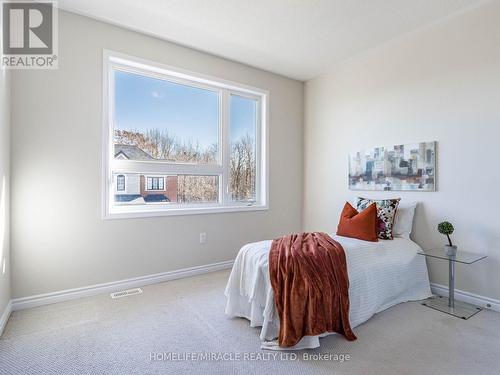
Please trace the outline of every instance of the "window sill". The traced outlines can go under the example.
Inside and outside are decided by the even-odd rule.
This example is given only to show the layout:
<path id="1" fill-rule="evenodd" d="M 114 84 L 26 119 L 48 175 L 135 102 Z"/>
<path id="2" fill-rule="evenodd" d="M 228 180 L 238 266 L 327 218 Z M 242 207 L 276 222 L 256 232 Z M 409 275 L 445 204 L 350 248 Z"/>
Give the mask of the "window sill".
<path id="1" fill-rule="evenodd" d="M 166 209 L 148 210 L 141 209 L 135 210 L 128 209 L 128 210 L 113 209 L 112 211 L 104 213 L 103 220 L 124 219 L 143 218 L 169 216 L 192 215 L 196 215 L 220 213 L 245 212 L 254 211 L 262 211 L 270 209 L 267 205 L 256 205 L 252 206 L 222 206 L 175 208 Z"/>

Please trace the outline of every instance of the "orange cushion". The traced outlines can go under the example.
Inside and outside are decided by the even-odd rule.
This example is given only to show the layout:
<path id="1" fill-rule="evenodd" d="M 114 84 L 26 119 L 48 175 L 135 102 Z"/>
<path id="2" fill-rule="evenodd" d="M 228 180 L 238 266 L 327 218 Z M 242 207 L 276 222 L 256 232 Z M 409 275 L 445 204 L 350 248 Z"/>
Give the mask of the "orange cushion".
<path id="1" fill-rule="evenodd" d="M 362 240 L 376 242 L 378 241 L 377 226 L 377 207 L 374 202 L 360 213 L 347 202 L 346 203 L 340 217 L 337 231 L 337 235 L 354 238 Z"/>

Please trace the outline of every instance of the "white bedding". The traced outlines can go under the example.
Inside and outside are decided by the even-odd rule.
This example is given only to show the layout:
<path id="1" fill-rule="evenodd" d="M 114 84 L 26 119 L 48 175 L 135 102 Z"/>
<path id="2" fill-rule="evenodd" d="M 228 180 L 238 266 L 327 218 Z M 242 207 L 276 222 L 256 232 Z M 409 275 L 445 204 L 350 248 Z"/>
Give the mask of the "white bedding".
<path id="1" fill-rule="evenodd" d="M 331 236 L 345 247 L 349 279 L 350 323 L 353 328 L 363 323 L 376 313 L 402 302 L 424 299 L 431 296 L 428 273 L 424 257 L 417 254 L 420 247 L 411 240 L 403 238 L 370 242 L 337 236 Z M 276 339 L 279 329 L 279 319 L 275 309 L 274 298 L 269 276 L 268 257 L 272 241 L 261 241 L 243 246 L 237 256 L 225 290 L 227 301 L 225 312 L 229 317 L 243 317 L 249 320 L 252 327 L 262 327 L 260 338 L 262 342 L 261 348 L 279 350 Z M 306 336 L 292 349 L 315 348 L 319 346 L 319 336 Z"/>

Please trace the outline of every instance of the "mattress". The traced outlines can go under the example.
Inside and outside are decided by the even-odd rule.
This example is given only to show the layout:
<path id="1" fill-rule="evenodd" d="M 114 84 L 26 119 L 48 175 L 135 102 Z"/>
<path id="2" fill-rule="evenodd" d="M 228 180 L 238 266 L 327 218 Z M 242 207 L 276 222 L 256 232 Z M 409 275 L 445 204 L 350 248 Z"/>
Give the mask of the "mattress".
<path id="1" fill-rule="evenodd" d="M 332 237 L 342 245 L 345 251 L 349 278 L 350 320 L 351 327 L 354 328 L 366 321 L 375 314 L 399 303 L 428 298 L 431 294 L 427 268 L 424 257 L 416 253 L 421 249 L 417 244 L 409 239 L 399 238 L 370 242 L 332 235 Z M 232 269 L 225 291 L 227 300 L 225 312 L 228 317 L 242 317 L 248 319 L 251 327 L 262 327 L 260 335 L 262 349 L 280 350 L 276 340 L 279 329 L 279 319 L 275 308 L 273 291 L 270 283 L 268 257 L 272 240 L 247 244 L 240 249 Z M 320 343 L 319 337 L 323 336 L 305 336 L 296 346 L 286 349 L 302 349 L 319 347 Z"/>

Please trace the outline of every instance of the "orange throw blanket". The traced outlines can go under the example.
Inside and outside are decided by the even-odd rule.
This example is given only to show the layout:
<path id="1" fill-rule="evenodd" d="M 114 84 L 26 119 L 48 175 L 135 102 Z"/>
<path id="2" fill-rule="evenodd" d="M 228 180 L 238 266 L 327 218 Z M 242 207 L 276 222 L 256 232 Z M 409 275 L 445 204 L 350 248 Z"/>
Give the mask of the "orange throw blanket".
<path id="1" fill-rule="evenodd" d="M 274 297 L 280 321 L 279 340 L 279 347 L 291 347 L 298 343 L 303 336 L 318 335 L 327 332 L 335 332 L 343 334 L 349 341 L 357 340 L 349 324 L 349 299 L 348 292 L 349 284 L 346 261 L 344 250 L 340 244 L 324 233 L 303 233 L 285 236 L 273 241 L 269 257 L 269 269 L 271 282 L 274 293 Z"/>

